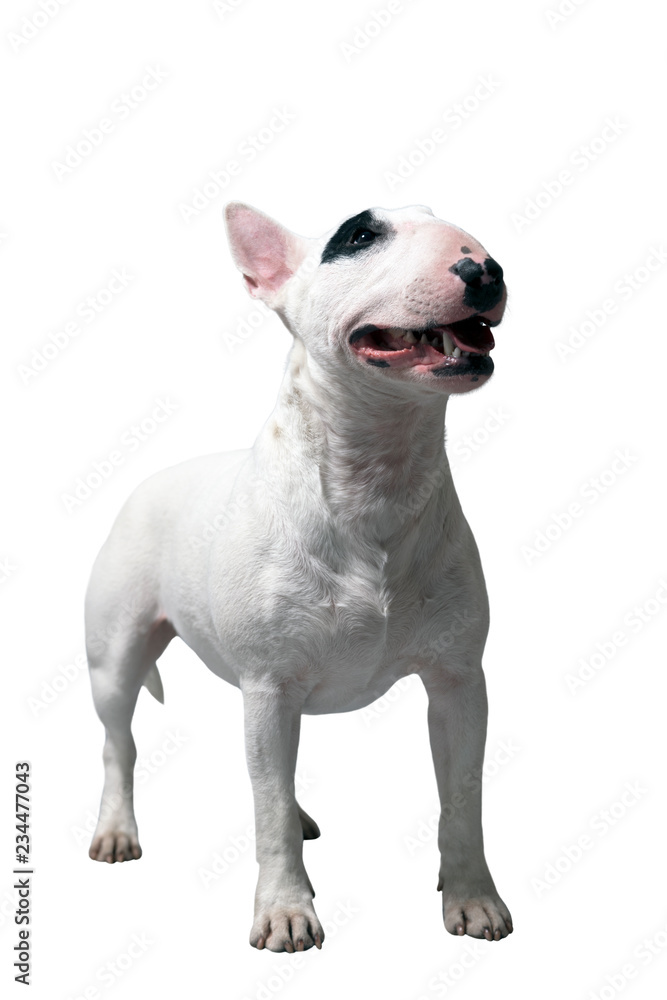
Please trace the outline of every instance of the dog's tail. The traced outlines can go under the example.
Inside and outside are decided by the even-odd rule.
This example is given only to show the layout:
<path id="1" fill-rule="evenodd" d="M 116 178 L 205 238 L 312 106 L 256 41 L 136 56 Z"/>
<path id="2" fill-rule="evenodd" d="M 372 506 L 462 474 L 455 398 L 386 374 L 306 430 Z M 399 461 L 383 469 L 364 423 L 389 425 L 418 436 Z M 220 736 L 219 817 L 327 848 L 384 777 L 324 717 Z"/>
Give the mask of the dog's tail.
<path id="1" fill-rule="evenodd" d="M 162 681 L 156 663 L 152 663 L 144 680 L 143 684 L 154 698 L 163 705 L 164 703 L 164 693 Z"/>

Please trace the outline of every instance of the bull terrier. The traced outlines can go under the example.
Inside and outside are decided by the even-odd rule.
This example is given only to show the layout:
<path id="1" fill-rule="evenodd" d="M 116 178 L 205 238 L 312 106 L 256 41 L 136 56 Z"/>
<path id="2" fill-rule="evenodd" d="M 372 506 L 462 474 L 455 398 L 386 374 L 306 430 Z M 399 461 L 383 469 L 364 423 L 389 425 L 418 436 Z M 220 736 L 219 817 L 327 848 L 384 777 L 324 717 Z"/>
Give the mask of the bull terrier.
<path id="1" fill-rule="evenodd" d="M 427 691 L 430 741 L 441 805 L 439 882 L 446 930 L 496 941 L 513 932 L 510 914 L 497 891 L 484 856 L 480 795 L 488 701 L 481 661 L 488 628 L 488 600 L 477 547 L 454 488 L 444 447 L 444 417 L 449 396 L 479 388 L 492 374 L 493 327 L 501 321 L 507 297 L 502 270 L 476 239 L 422 207 L 364 210 L 321 239 L 302 238 L 246 204 L 230 203 L 224 211 L 231 252 L 250 294 L 275 310 L 294 338 L 276 406 L 251 449 L 197 458 L 160 472 L 141 484 L 123 508 L 94 565 L 86 599 L 87 650 L 95 708 L 105 728 L 103 806 L 88 854 L 97 861 L 120 862 L 141 857 L 131 791 L 136 753 L 130 723 L 142 684 L 160 701 L 164 700 L 156 662 L 174 636 L 182 638 L 214 673 L 242 690 L 246 754 L 254 798 L 258 879 L 250 945 L 276 952 L 320 948 L 325 935 L 313 906 L 314 891 L 303 863 L 303 840 L 319 837 L 319 828 L 296 801 L 294 781 L 301 715 L 352 711 L 367 706 L 407 674 L 418 673 Z"/>

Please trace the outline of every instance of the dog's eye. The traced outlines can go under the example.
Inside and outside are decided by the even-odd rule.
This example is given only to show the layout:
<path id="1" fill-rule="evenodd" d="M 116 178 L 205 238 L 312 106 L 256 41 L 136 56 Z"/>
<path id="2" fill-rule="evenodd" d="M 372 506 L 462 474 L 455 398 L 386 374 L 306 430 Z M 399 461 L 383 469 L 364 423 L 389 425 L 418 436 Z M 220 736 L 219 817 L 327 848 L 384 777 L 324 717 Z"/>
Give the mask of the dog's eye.
<path id="1" fill-rule="evenodd" d="M 350 240 L 351 245 L 362 245 L 370 243 L 376 238 L 377 234 L 370 230 L 366 229 L 358 229 L 353 234 Z"/>

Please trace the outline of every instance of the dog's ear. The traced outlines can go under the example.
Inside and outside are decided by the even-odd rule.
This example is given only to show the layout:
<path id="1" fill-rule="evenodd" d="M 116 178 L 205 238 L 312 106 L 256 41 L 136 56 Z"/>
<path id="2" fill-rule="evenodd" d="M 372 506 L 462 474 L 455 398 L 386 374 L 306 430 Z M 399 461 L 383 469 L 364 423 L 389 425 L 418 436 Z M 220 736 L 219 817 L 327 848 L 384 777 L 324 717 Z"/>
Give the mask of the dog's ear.
<path id="1" fill-rule="evenodd" d="M 237 266 L 242 271 L 245 284 L 251 296 L 261 299 L 271 306 L 277 304 L 280 289 L 299 267 L 306 254 L 306 242 L 258 210 L 239 202 L 231 202 L 226 206 L 224 214 L 227 233 L 232 255 Z"/>

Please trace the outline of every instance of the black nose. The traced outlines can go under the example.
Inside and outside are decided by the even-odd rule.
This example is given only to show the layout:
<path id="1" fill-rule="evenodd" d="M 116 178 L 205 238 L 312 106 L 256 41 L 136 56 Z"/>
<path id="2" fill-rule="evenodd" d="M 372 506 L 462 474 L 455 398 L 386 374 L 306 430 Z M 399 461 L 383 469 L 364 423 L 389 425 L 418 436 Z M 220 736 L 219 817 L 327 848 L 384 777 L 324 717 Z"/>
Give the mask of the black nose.
<path id="1" fill-rule="evenodd" d="M 493 258 L 486 258 L 483 265 L 476 262 L 469 257 L 464 257 L 448 269 L 453 273 L 457 274 L 465 284 L 464 303 L 480 311 L 486 311 L 494 307 L 501 299 L 503 292 L 503 269 Z"/>
<path id="2" fill-rule="evenodd" d="M 503 269 L 496 261 L 491 258 L 486 258 L 484 264 L 487 274 L 491 277 L 494 284 L 499 285 L 503 282 Z"/>
<path id="3" fill-rule="evenodd" d="M 485 273 L 489 276 L 491 284 L 500 285 L 503 279 L 503 272 L 502 268 L 496 261 L 491 258 L 486 258 L 483 265 L 476 262 L 468 257 L 464 257 L 451 267 L 450 271 L 458 275 L 466 284 L 475 287 L 479 287 L 483 284 L 482 279 Z"/>

